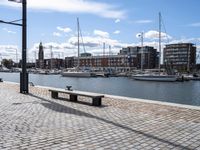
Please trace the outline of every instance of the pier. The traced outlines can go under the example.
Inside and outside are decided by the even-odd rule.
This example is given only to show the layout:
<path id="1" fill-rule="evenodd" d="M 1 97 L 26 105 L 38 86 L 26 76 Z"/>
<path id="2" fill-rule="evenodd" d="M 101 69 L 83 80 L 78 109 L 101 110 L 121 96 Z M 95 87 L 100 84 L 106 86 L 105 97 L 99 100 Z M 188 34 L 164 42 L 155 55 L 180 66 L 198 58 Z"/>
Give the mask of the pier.
<path id="1" fill-rule="evenodd" d="M 97 149 L 101 150 L 106 149 L 133 149 L 131 150 L 140 149 L 156 149 L 162 149 L 200 150 L 200 109 L 198 106 L 176 105 L 170 103 L 166 103 L 136 99 L 111 96 L 106 96 L 102 102 L 102 107 L 91 107 L 87 102 L 89 98 L 82 98 L 81 101 L 76 103 L 68 101 L 68 96 L 66 99 L 58 100 L 52 99 L 48 90 L 48 87 L 30 86 L 30 94 L 25 95 L 19 94 L 19 85 L 17 84 L 6 82 L 0 83 L 0 139 L 0 149 L 74 149 L 78 150 L 85 149 Z"/>

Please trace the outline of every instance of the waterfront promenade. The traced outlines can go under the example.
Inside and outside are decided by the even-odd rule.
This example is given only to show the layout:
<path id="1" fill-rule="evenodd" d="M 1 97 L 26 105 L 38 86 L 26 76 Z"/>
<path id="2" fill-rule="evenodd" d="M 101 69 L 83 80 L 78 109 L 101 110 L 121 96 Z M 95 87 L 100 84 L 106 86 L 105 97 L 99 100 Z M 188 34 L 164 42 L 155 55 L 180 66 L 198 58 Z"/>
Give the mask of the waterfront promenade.
<path id="1" fill-rule="evenodd" d="M 82 102 L 76 103 L 65 100 L 56 100 L 51 98 L 48 88 L 34 87 L 30 87 L 30 95 L 23 95 L 19 93 L 19 85 L 6 82 L 2 82 L 0 86 L 0 149 L 53 149 L 57 150 L 61 149 L 84 150 L 90 149 L 92 150 L 96 149 L 101 150 L 105 149 L 128 150 L 130 149 L 135 150 L 157 149 L 166 150 L 170 149 L 191 150 L 200 150 L 200 107 L 195 107 L 193 108 L 184 106 L 180 107 L 171 105 L 156 103 L 150 103 L 131 100 L 119 99 L 108 97 L 103 98 L 103 107 L 98 107 L 90 106 L 89 99 L 81 97 Z"/>

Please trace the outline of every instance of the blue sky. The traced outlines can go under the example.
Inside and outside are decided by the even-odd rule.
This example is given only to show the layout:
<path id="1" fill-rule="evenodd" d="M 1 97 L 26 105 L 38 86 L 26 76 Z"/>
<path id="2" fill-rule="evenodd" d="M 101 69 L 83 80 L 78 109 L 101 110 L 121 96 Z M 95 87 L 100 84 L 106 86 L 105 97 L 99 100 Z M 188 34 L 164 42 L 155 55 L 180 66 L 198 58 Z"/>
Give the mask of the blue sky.
<path id="1" fill-rule="evenodd" d="M 49 45 L 53 46 L 54 57 L 60 57 L 76 55 L 77 38 L 76 37 L 76 18 L 79 17 L 84 42 L 86 46 L 86 51 L 97 55 L 101 55 L 103 51 L 102 46 L 105 41 L 107 49 L 109 44 L 112 46 L 112 51 L 115 55 L 122 47 L 129 46 L 140 45 L 140 40 L 135 36 L 142 31 L 145 33 L 144 44 L 156 47 L 157 49 L 158 41 L 157 35 L 158 29 L 158 12 L 161 12 L 166 32 L 162 27 L 163 37 L 163 47 L 165 43 L 188 42 L 194 42 L 199 48 L 200 42 L 200 11 L 199 9 L 200 1 L 196 0 L 123 0 L 47 0 L 27 0 L 28 4 L 28 61 L 34 61 L 35 57 L 35 50 L 37 53 L 38 44 L 41 40 L 46 47 L 45 52 L 46 57 L 50 56 Z M 15 59 L 15 49 L 18 49 L 19 58 L 21 51 L 21 29 L 18 27 L 0 24 L 0 53 L 3 58 L 8 57 Z M 0 0 L 0 20 L 10 21 L 21 18 L 21 5 L 16 3 L 10 2 L 6 0 Z"/>

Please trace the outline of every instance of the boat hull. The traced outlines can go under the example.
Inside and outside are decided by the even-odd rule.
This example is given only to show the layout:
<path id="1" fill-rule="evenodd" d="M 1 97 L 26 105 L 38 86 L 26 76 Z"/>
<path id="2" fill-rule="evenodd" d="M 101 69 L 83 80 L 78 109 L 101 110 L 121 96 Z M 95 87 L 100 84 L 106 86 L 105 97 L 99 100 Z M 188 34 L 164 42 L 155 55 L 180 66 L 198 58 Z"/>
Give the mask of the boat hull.
<path id="1" fill-rule="evenodd" d="M 145 75 L 147 76 L 143 75 L 145 76 L 140 75 L 131 76 L 134 77 L 132 78 L 136 80 L 147 81 L 152 81 L 167 82 L 175 82 L 177 80 L 176 76 L 157 76 L 149 75 L 150 76 Z"/>
<path id="2" fill-rule="evenodd" d="M 60 74 L 64 77 L 92 77 L 92 74 L 89 72 L 63 72 Z"/>

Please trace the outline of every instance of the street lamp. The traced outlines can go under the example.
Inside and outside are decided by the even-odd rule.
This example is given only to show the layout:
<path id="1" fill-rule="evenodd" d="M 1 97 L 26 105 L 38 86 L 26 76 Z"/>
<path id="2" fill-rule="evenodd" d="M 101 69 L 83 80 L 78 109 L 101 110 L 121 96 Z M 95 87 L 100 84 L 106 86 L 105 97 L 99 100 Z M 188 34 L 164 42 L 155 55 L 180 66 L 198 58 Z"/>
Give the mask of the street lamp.
<path id="1" fill-rule="evenodd" d="M 141 59 L 140 57 L 141 61 L 140 64 L 141 62 L 141 72 L 143 69 L 143 59 L 144 55 L 143 57 L 144 49 L 143 51 L 144 45 L 143 47 L 144 36 L 144 32 L 142 32 L 138 35 L 141 39 Z"/>
<path id="2" fill-rule="evenodd" d="M 22 28 L 22 72 L 20 74 L 20 93 L 27 94 L 28 92 L 28 74 L 26 70 L 26 58 L 27 42 L 27 0 L 7 0 L 9 1 L 18 3 L 22 3 L 22 26 L 21 24 Z M 13 24 L 15 23 L 11 22 L 9 23 L 15 25 Z M 20 21 L 18 20 L 17 20 L 15 21 Z"/>

